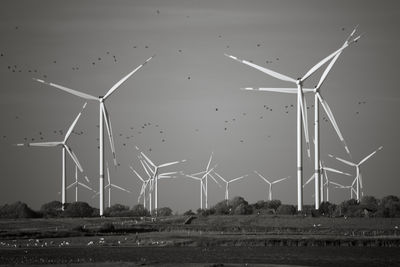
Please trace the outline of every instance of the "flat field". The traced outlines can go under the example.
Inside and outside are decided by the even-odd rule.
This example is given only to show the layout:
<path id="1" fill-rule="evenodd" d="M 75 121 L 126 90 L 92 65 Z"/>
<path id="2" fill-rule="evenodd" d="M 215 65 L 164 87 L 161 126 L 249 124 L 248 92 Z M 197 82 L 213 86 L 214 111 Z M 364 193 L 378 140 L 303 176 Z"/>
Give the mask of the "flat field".
<path id="1" fill-rule="evenodd" d="M 102 264 L 117 266 L 135 266 L 139 265 L 160 266 L 218 266 L 269 266 L 264 264 L 278 264 L 312 266 L 400 266 L 400 219 L 368 218 L 320 218 L 289 216 L 252 215 L 248 216 L 218 216 L 196 217 L 186 224 L 187 217 L 179 216 L 160 218 L 156 221 L 140 218 L 87 218 L 0 220 L 0 265 L 17 264 L 76 264 L 87 266 Z"/>

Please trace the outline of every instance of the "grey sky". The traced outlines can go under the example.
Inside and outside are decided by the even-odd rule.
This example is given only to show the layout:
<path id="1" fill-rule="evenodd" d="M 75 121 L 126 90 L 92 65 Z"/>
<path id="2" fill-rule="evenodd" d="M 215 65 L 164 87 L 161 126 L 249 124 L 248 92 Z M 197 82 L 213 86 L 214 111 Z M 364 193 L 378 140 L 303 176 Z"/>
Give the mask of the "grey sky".
<path id="1" fill-rule="evenodd" d="M 67 130 L 83 104 L 82 100 L 59 90 L 33 81 L 33 76 L 94 95 L 102 95 L 119 79 L 152 55 L 157 56 L 115 92 L 106 104 L 110 112 L 120 166 L 111 172 L 113 182 L 134 192 L 130 195 L 123 192 L 113 191 L 113 202 L 135 205 L 141 184 L 129 173 L 129 164 L 143 172 L 136 158 L 135 145 L 139 146 L 153 161 L 161 163 L 183 159 L 188 161 L 176 168 L 189 173 L 203 170 L 212 151 L 220 174 L 229 179 L 249 173 L 248 179 L 230 185 L 230 196 L 241 195 L 251 202 L 267 198 L 266 186 L 252 171 L 257 170 L 266 176 L 276 178 L 290 175 L 292 179 L 276 186 L 273 196 L 287 203 L 296 203 L 296 104 L 294 95 L 239 91 L 240 87 L 292 86 L 225 57 L 224 53 L 232 54 L 293 77 L 300 77 L 312 66 L 340 46 L 357 23 L 363 39 L 343 52 L 324 85 L 322 93 L 331 107 L 355 160 L 359 160 L 382 144 L 385 148 L 362 167 L 365 194 L 380 197 L 391 194 L 400 195 L 397 167 L 399 161 L 398 152 L 400 148 L 398 119 L 400 96 L 397 83 L 400 40 L 398 29 L 400 22 L 400 9 L 397 1 L 159 1 L 2 1 L 0 11 L 0 31 L 2 35 L 0 46 L 0 71 L 1 171 L 0 204 L 21 200 L 36 208 L 42 204 L 61 197 L 57 194 L 61 187 L 61 149 L 31 148 L 17 148 L 11 144 L 30 141 L 56 141 L 63 137 L 54 130 Z M 77 132 L 84 131 L 84 135 L 72 135 L 70 141 L 94 187 L 98 189 L 98 155 L 96 145 L 98 117 L 98 104 L 89 103 L 76 128 Z M 160 206 L 169 206 L 174 210 L 196 209 L 199 205 L 199 183 L 182 177 L 173 181 L 161 181 L 160 186 Z M 329 153 L 346 158 L 346 154 L 330 124 L 323 121 L 321 132 L 321 156 L 327 165 L 353 173 L 352 169 L 329 158 Z M 224 190 L 210 183 L 210 204 L 223 199 Z M 334 202 L 343 201 L 349 193 L 333 189 L 330 196 Z M 305 159 L 305 179 L 313 173 L 312 161 Z M 82 190 L 82 199 L 97 207 L 98 201 Z M 73 163 L 68 159 L 68 183 L 73 181 Z M 305 203 L 312 203 L 312 187 L 305 189 Z M 331 174 L 330 179 L 343 183 L 351 181 Z M 108 141 L 106 141 L 106 158 L 111 162 Z M 310 79 L 306 85 L 314 86 L 318 79 Z M 309 117 L 311 131 L 313 114 L 310 108 Z M 67 197 L 72 200 L 72 190 Z"/>

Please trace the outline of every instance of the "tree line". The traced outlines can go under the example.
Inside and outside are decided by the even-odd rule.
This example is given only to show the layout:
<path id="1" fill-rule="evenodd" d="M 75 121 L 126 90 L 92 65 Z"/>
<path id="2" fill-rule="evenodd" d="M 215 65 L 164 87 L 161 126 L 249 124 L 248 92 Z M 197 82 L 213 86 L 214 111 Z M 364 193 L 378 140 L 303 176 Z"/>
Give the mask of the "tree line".
<path id="1" fill-rule="evenodd" d="M 296 206 L 288 204 L 282 204 L 280 200 L 275 200 L 267 201 L 261 200 L 250 205 L 243 197 L 238 196 L 228 200 L 221 201 L 208 209 L 199 209 L 195 212 L 191 210 L 184 212 L 183 215 L 197 215 L 201 216 L 220 215 L 241 215 L 258 214 L 299 215 L 319 217 L 319 216 L 334 217 L 385 217 L 389 218 L 396 217 L 400 217 L 400 199 L 396 196 L 391 195 L 378 199 L 372 196 L 364 196 L 359 202 L 354 199 L 346 200 L 339 204 L 335 204 L 328 202 L 323 202 L 318 210 L 314 210 L 314 205 L 303 205 L 303 211 L 298 212 Z M 87 202 L 75 202 L 66 204 L 63 212 L 61 208 L 62 206 L 61 201 L 52 201 L 41 206 L 40 210 L 36 211 L 32 209 L 25 203 L 19 201 L 14 203 L 0 206 L 0 218 L 16 219 L 21 218 L 52 218 L 75 217 L 99 217 L 99 209 L 92 207 Z M 154 210 L 151 214 L 142 204 L 138 204 L 131 207 L 120 204 L 115 204 L 103 211 L 106 217 L 147 217 L 154 216 Z M 164 207 L 157 210 L 157 216 L 163 217 L 173 215 L 172 209 L 168 207 Z"/>

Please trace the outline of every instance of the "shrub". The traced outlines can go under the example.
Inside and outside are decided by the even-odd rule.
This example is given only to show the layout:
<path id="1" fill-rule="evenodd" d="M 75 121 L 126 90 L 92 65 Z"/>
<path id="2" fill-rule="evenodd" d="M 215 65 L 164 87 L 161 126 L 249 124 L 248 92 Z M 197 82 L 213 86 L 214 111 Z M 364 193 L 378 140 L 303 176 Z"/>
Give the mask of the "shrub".
<path id="1" fill-rule="evenodd" d="M 121 205 L 123 204 L 115 204 L 105 210 L 104 213 L 105 216 L 114 217 L 127 217 L 132 216 L 133 211 L 130 211 L 129 206 Z"/>
<path id="2" fill-rule="evenodd" d="M 90 217 L 93 215 L 94 211 L 94 210 L 88 203 L 84 202 L 73 202 L 68 205 L 63 214 L 64 217 Z"/>
<path id="3" fill-rule="evenodd" d="M 44 216 L 43 217 L 49 218 L 60 217 L 62 213 L 62 203 L 59 201 L 52 201 L 42 205 L 40 209 L 40 213 Z"/>
<path id="4" fill-rule="evenodd" d="M 115 229 L 114 225 L 110 222 L 106 222 L 102 224 L 99 230 L 99 232 L 105 233 L 107 232 L 111 232 L 115 230 Z"/>
<path id="5" fill-rule="evenodd" d="M 242 203 L 238 205 L 234 210 L 234 214 L 238 215 L 242 215 L 251 214 L 253 213 L 253 209 L 252 206 L 249 205 L 245 203 Z"/>
<path id="6" fill-rule="evenodd" d="M 0 218 L 8 218 L 12 219 L 21 218 L 35 218 L 39 217 L 39 214 L 34 211 L 25 203 L 19 201 L 11 204 L 6 204 L 0 207 Z"/>
<path id="7" fill-rule="evenodd" d="M 157 216 L 171 216 L 172 214 L 172 209 L 168 207 L 161 207 L 163 208 L 158 208 L 157 211 Z"/>
<path id="8" fill-rule="evenodd" d="M 183 213 L 183 215 L 188 216 L 196 215 L 195 214 L 191 209 Z"/>
<path id="9" fill-rule="evenodd" d="M 276 214 L 277 212 L 277 214 L 286 215 L 292 215 L 296 213 L 296 209 L 295 206 L 291 205 L 283 204 L 281 205 L 277 208 Z"/>
<path id="10" fill-rule="evenodd" d="M 398 197 L 394 196 L 387 196 L 383 198 L 382 198 L 381 202 L 378 207 L 378 211 L 376 212 L 376 216 L 385 217 L 400 217 L 400 201 Z"/>
<path id="11" fill-rule="evenodd" d="M 378 201 L 375 197 L 371 196 L 363 196 L 360 202 L 360 208 L 365 209 L 369 212 L 375 213 L 378 209 Z"/>
<path id="12" fill-rule="evenodd" d="M 143 217 L 150 216 L 150 215 L 149 211 L 145 208 L 144 207 L 142 204 L 138 204 L 134 206 L 133 206 L 131 210 L 132 212 L 132 216 L 139 217 Z"/>
<path id="13" fill-rule="evenodd" d="M 336 207 L 336 205 L 329 202 L 322 202 L 320 205 L 319 212 L 321 215 L 326 216 L 332 216 L 334 214 Z"/>
<path id="14" fill-rule="evenodd" d="M 336 209 L 334 213 L 335 216 L 339 216 L 356 217 L 362 217 L 363 213 L 363 209 L 361 208 L 360 207 L 358 202 L 354 199 L 350 199 L 339 204 Z"/>
<path id="15" fill-rule="evenodd" d="M 226 200 L 224 200 L 219 202 L 213 207 L 215 211 L 215 214 L 220 215 L 226 215 L 231 213 L 232 208 L 233 207 L 229 205 Z"/>

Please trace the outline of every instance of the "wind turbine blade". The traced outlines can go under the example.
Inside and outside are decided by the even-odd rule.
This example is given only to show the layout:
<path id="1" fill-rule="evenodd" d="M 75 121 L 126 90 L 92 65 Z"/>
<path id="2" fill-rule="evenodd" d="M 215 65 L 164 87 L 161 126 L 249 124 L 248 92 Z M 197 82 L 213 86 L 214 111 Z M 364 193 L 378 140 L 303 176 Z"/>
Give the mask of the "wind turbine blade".
<path id="1" fill-rule="evenodd" d="M 352 175 L 350 174 L 345 172 L 339 171 L 339 170 L 327 167 L 323 167 L 324 172 L 325 171 L 328 171 L 336 173 L 345 175 L 350 176 Z"/>
<path id="2" fill-rule="evenodd" d="M 344 186 L 338 183 L 330 181 L 331 184 L 335 185 L 340 188 L 344 188 Z"/>
<path id="3" fill-rule="evenodd" d="M 104 99 L 108 98 L 113 92 L 129 78 L 136 72 L 141 68 L 155 56 L 151 56 L 153 57 L 148 58 L 144 63 L 140 65 L 124 77 L 120 80 L 111 88 L 109 90 L 104 97 Z"/>
<path id="4" fill-rule="evenodd" d="M 157 166 L 145 155 L 142 151 L 141 153 L 142 155 L 147 161 L 148 162 L 155 168 L 157 168 Z"/>
<path id="5" fill-rule="evenodd" d="M 197 180 L 201 181 L 203 179 L 201 178 L 190 175 L 185 175 L 186 177 Z"/>
<path id="6" fill-rule="evenodd" d="M 60 89 L 69 93 L 85 99 L 98 101 L 100 99 L 91 95 L 74 90 L 57 84 L 47 82 L 40 79 L 33 78 L 33 80 L 34 80 L 41 83 L 46 84 L 53 87 Z"/>
<path id="7" fill-rule="evenodd" d="M 306 182 L 306 183 L 303 184 L 303 188 L 304 187 L 314 179 L 315 175 L 314 173 Z"/>
<path id="8" fill-rule="evenodd" d="M 64 144 L 64 146 L 66 150 L 78 168 L 79 168 L 80 172 L 83 172 L 83 169 L 77 157 L 70 147 L 68 145 Z"/>
<path id="9" fill-rule="evenodd" d="M 290 177 L 284 177 L 286 178 L 282 178 L 278 180 L 272 182 L 272 184 L 278 183 L 285 180 L 289 178 Z"/>
<path id="10" fill-rule="evenodd" d="M 142 165 L 145 171 L 149 178 L 156 173 L 155 172 L 155 171 L 152 170 L 147 161 L 144 160 L 140 160 L 140 162 Z M 149 172 L 149 170 L 152 174 L 151 176 Z"/>
<path id="11" fill-rule="evenodd" d="M 89 178 L 85 175 L 84 177 L 86 181 L 90 184 L 90 182 Z"/>
<path id="12" fill-rule="evenodd" d="M 329 154 L 330 157 L 335 158 L 335 159 L 344 163 L 350 166 L 351 166 L 355 167 L 356 165 L 355 163 L 348 161 L 338 157 L 332 156 L 334 155 Z"/>
<path id="13" fill-rule="evenodd" d="M 321 87 L 330 71 L 333 66 L 337 60 L 338 58 L 341 54 L 341 52 L 335 55 L 335 56 L 328 65 L 324 72 L 323 73 L 316 87 L 318 90 Z"/>
<path id="14" fill-rule="evenodd" d="M 109 115 L 105 106 L 103 102 L 101 105 L 103 114 L 105 120 L 105 124 L 107 129 L 110 145 L 113 157 L 114 165 L 115 166 L 117 166 L 117 164 L 115 148 L 113 136 L 111 124 L 111 121 Z"/>
<path id="15" fill-rule="evenodd" d="M 383 146 L 380 146 L 380 147 L 370 154 L 363 159 L 362 159 L 358 165 L 360 165 L 366 161 L 370 158 L 377 152 L 383 148 Z"/>
<path id="16" fill-rule="evenodd" d="M 194 176 L 203 174 L 207 172 L 208 171 L 203 171 L 196 173 L 190 175 Z"/>
<path id="17" fill-rule="evenodd" d="M 175 161 L 173 162 L 162 164 L 158 166 L 159 168 L 173 165 L 183 162 L 181 161 Z"/>
<path id="18" fill-rule="evenodd" d="M 213 154 L 213 152 L 212 152 L 209 159 L 206 169 L 208 172 L 210 164 L 212 160 Z"/>
<path id="19" fill-rule="evenodd" d="M 128 193 L 132 193 L 130 191 L 121 187 L 114 184 L 111 184 L 111 186 L 120 190 L 124 191 Z"/>
<path id="20" fill-rule="evenodd" d="M 227 183 L 227 179 L 226 181 L 221 175 L 214 171 L 212 172 L 219 178 L 226 183 Z"/>
<path id="21" fill-rule="evenodd" d="M 211 173 L 209 173 L 209 176 L 217 183 L 220 188 L 221 186 L 220 184 Z"/>
<path id="22" fill-rule="evenodd" d="M 66 187 L 66 190 L 70 189 L 70 188 L 76 184 L 78 182 L 74 182 L 72 183 Z"/>
<path id="23" fill-rule="evenodd" d="M 176 172 L 172 172 L 162 173 L 158 175 L 160 176 L 168 176 L 173 174 L 177 174 L 179 172 L 174 171 Z"/>
<path id="24" fill-rule="evenodd" d="M 363 185 L 362 176 L 360 172 L 359 175 L 360 187 L 361 191 L 363 189 Z"/>
<path id="25" fill-rule="evenodd" d="M 92 188 L 80 182 L 78 182 L 79 185 L 91 191 L 94 191 Z"/>
<path id="26" fill-rule="evenodd" d="M 229 183 L 242 179 L 248 176 L 249 175 L 244 175 L 233 179 L 229 181 Z"/>
<path id="27" fill-rule="evenodd" d="M 342 134 L 337 124 L 333 114 L 328 104 L 322 97 L 318 92 L 317 95 L 317 96 L 328 117 L 331 123 L 344 147 L 347 153 L 350 157 L 351 159 L 351 154 L 346 142 L 344 139 Z"/>
<path id="28" fill-rule="evenodd" d="M 299 87 L 298 89 L 298 101 L 300 105 L 303 122 L 304 135 L 306 143 L 308 157 L 310 158 L 311 156 L 311 150 L 309 138 L 308 125 L 308 120 L 306 108 L 306 104 L 304 96 L 302 91 Z"/>
<path id="29" fill-rule="evenodd" d="M 130 168 L 132 171 L 133 172 L 134 172 L 139 179 L 143 182 L 145 182 L 145 180 L 138 174 L 136 170 L 135 171 L 131 165 Z"/>
<path id="30" fill-rule="evenodd" d="M 323 65 L 328 61 L 337 55 L 337 54 L 342 52 L 350 43 L 345 43 L 342 47 L 337 50 L 326 57 L 311 68 L 301 79 L 302 83 L 303 82 L 316 71 Z"/>
<path id="31" fill-rule="evenodd" d="M 270 184 L 270 183 L 266 178 L 256 171 L 254 170 L 255 173 L 262 179 L 266 182 Z"/>
<path id="32" fill-rule="evenodd" d="M 107 173 L 108 185 L 111 185 L 111 181 L 109 169 L 108 162 L 106 162 Z"/>
<path id="33" fill-rule="evenodd" d="M 236 57 L 231 55 L 225 54 L 225 56 L 229 57 L 241 63 L 245 64 L 254 68 L 262 72 L 281 80 L 296 83 L 296 80 L 292 78 L 274 71 L 268 69 L 257 65 L 248 61 L 240 59 Z"/>
<path id="34" fill-rule="evenodd" d="M 271 92 L 288 93 L 293 94 L 297 93 L 297 89 L 295 88 L 257 88 L 248 87 L 244 88 L 241 88 L 241 90 L 254 91 L 266 91 Z"/>
<path id="35" fill-rule="evenodd" d="M 40 142 L 36 143 L 28 143 L 28 146 L 32 146 L 47 147 L 54 147 L 60 145 L 64 144 L 62 143 L 64 142 Z"/>
<path id="36" fill-rule="evenodd" d="M 77 116 L 69 128 L 65 136 L 64 141 L 65 142 L 67 141 L 70 135 L 79 119 L 82 113 L 82 112 L 86 106 L 87 102 L 86 101 L 81 111 Z"/>

